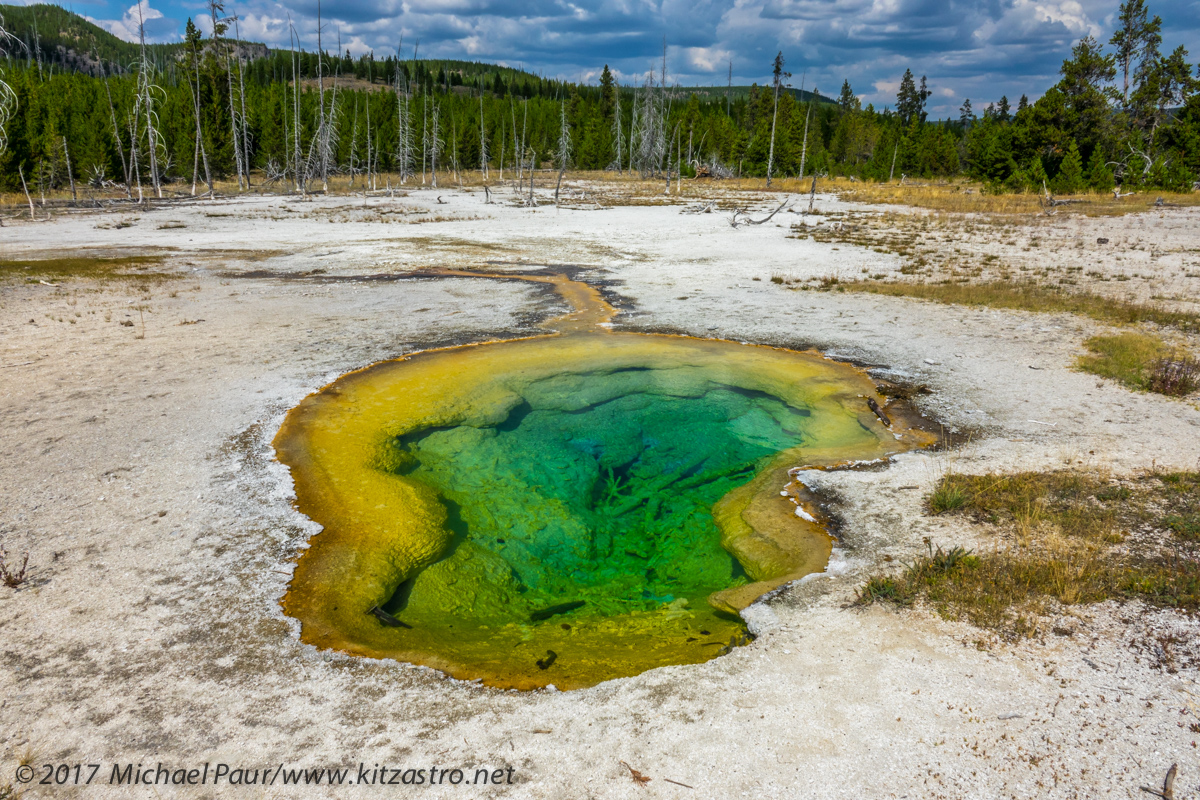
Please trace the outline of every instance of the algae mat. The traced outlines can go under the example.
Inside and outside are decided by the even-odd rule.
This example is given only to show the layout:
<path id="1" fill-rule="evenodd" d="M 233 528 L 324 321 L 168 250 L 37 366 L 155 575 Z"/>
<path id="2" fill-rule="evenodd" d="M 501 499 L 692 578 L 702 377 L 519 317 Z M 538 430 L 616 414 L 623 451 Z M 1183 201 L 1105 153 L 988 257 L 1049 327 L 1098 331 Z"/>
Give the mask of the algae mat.
<path id="1" fill-rule="evenodd" d="M 576 688 L 670 664 L 698 663 L 712 658 L 745 636 L 737 610 L 783 582 L 824 569 L 831 541 L 822 528 L 797 516 L 795 504 L 781 494 L 789 467 L 876 458 L 927 442 L 917 432 L 888 430 L 866 407 L 876 388 L 862 371 L 809 353 L 681 337 L 596 332 L 545 337 L 428 352 L 349 374 L 305 400 L 289 414 L 275 442 L 279 458 L 293 470 L 299 508 L 324 527 L 298 563 L 284 610 L 302 622 L 302 639 L 320 647 L 423 664 L 460 678 L 508 688 Z"/>

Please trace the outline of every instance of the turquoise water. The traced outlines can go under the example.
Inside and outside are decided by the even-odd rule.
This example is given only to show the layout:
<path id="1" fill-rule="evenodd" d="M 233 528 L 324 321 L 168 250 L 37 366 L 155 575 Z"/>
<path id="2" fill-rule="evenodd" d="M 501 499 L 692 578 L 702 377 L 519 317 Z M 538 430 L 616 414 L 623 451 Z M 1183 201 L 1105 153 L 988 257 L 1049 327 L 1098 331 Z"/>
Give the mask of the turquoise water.
<path id="1" fill-rule="evenodd" d="M 737 562 L 723 548 L 710 509 L 722 496 L 751 477 L 774 454 L 803 443 L 810 413 L 766 394 L 717 383 L 694 367 L 559 375 L 521 387 L 521 402 L 495 427 L 460 426 L 417 431 L 392 440 L 396 471 L 438 489 L 449 509 L 455 540 L 443 559 L 398 592 L 388 609 L 408 618 L 449 613 L 464 623 L 496 624 L 508 620 L 608 616 L 660 608 L 664 603 L 704 607 L 709 593 L 747 582 Z"/>

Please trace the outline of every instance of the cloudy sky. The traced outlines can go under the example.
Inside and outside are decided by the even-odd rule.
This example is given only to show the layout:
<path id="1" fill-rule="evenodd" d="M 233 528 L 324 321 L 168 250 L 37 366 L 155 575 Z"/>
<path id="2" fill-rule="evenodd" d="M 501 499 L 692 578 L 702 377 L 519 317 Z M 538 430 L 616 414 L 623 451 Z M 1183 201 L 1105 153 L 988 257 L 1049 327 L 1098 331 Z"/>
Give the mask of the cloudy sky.
<path id="1" fill-rule="evenodd" d="M 1024 91 L 1034 98 L 1055 82 L 1057 69 L 1075 41 L 1089 33 L 1107 42 L 1120 0 L 342 0 L 322 4 L 327 50 L 336 47 L 337 36 L 351 52 L 393 52 L 402 36 L 406 58 L 419 39 L 421 56 L 479 60 L 518 66 L 553 77 L 594 82 L 606 62 L 623 82 L 634 80 L 660 58 L 663 39 L 667 42 L 669 77 L 683 85 L 725 84 L 731 61 L 735 83 L 764 82 L 776 51 L 783 52 L 794 83 L 835 95 L 846 78 L 858 94 L 878 106 L 891 105 L 904 68 L 928 75 L 934 114 L 955 116 L 963 98 L 970 97 L 978 110 L 1004 93 L 1014 100 Z M 228 0 L 228 11 L 240 15 L 242 38 L 287 46 L 289 13 L 307 47 L 315 47 L 317 0 Z M 1191 43 L 1193 59 L 1200 56 L 1200 0 L 1149 0 L 1150 9 L 1164 19 L 1164 50 Z M 204 4 L 190 0 L 140 0 L 148 31 L 159 41 L 177 40 L 189 15 L 207 30 Z M 71 7 L 120 36 L 133 38 L 139 9 L 127 0 L 73 0 Z"/>

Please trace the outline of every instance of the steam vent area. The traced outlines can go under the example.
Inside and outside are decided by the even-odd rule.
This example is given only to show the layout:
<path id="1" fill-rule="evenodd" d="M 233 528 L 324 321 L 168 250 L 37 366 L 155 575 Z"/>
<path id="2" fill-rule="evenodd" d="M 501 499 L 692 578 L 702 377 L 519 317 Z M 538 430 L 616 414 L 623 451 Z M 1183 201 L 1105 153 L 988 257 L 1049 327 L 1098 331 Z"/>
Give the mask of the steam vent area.
<path id="1" fill-rule="evenodd" d="M 530 176 L 444 172 L 432 179 L 334 175 L 301 191 L 255 174 L 252 187 L 164 184 L 164 196 L 96 187 L 76 168 L 76 198 L 16 156 L 24 171 L 0 201 L 0 800 L 126 797 L 364 798 L 398 774 L 396 796 L 510 800 L 1008 798 L 1200 797 L 1200 200 L 1184 194 L 1068 197 L 988 193 L 968 182 L 772 178 L 658 178 L 540 169 Z M 110 783 L 129 764 L 153 777 L 159 764 L 171 772 L 210 768 L 206 785 Z M 376 81 L 369 119 L 374 132 L 396 92 Z M 336 86 L 348 116 L 369 81 Z M 119 126 L 125 86 L 111 76 Z M 27 145 L 12 117 L 9 149 Z"/>

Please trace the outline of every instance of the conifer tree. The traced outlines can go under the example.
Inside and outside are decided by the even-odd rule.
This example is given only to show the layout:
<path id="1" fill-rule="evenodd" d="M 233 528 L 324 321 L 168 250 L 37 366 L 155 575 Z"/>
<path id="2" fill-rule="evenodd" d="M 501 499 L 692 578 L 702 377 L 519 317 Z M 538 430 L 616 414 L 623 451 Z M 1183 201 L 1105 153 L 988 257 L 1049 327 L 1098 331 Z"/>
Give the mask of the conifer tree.
<path id="1" fill-rule="evenodd" d="M 1025 171 L 1029 179 L 1030 186 L 1036 191 L 1047 185 L 1048 179 L 1041 157 L 1035 154 L 1031 159 L 1029 165 Z"/>
<path id="2" fill-rule="evenodd" d="M 1107 164 L 1101 146 L 1096 146 L 1093 150 L 1087 166 L 1087 183 L 1088 187 L 1097 191 L 1106 193 L 1112 191 L 1115 185 L 1114 175 Z"/>
<path id="3" fill-rule="evenodd" d="M 1074 194 L 1083 189 L 1085 185 L 1081 155 L 1074 139 L 1071 139 L 1065 156 L 1060 166 L 1059 172 L 1054 181 L 1054 191 L 1061 194 Z"/>
<path id="4" fill-rule="evenodd" d="M 907 126 L 912 117 L 918 113 L 917 91 L 914 78 L 911 69 L 906 69 L 901 81 L 897 96 L 897 104 L 896 109 L 902 124 Z"/>
<path id="5" fill-rule="evenodd" d="M 970 99 L 966 98 L 960 108 L 960 121 L 965 131 L 969 131 L 975 119 Z"/>
<path id="6" fill-rule="evenodd" d="M 998 121 L 1007 122 L 1011 119 L 1010 106 L 1007 96 L 1002 96 L 996 107 L 996 116 Z"/>
<path id="7" fill-rule="evenodd" d="M 1115 61 L 1122 74 L 1122 102 L 1127 107 L 1129 102 L 1130 78 L 1131 71 L 1135 72 L 1135 78 L 1141 64 L 1145 64 L 1151 52 L 1157 53 L 1157 48 L 1161 40 L 1161 18 L 1156 16 L 1151 20 L 1144 0 L 1127 0 L 1120 5 L 1118 16 L 1118 24 L 1109 43 L 1115 48 Z"/>
<path id="8" fill-rule="evenodd" d="M 1105 84 L 1115 76 L 1114 56 L 1104 54 L 1096 40 L 1089 36 L 1079 41 L 1072 49 L 1071 58 L 1064 61 L 1060 69 L 1062 77 L 1056 88 L 1061 92 L 1067 110 L 1066 128 L 1072 137 L 1089 144 L 1093 143 L 1105 137 L 1110 126 L 1112 116 Z"/>
<path id="9" fill-rule="evenodd" d="M 850 111 L 856 103 L 857 99 L 848 80 L 844 80 L 839 96 L 838 103 L 840 113 L 844 114 Z"/>
<path id="10" fill-rule="evenodd" d="M 606 123 L 611 123 L 617 104 L 617 89 L 615 80 L 607 64 L 605 64 L 600 79 L 601 103 L 601 112 L 603 119 Z"/>

